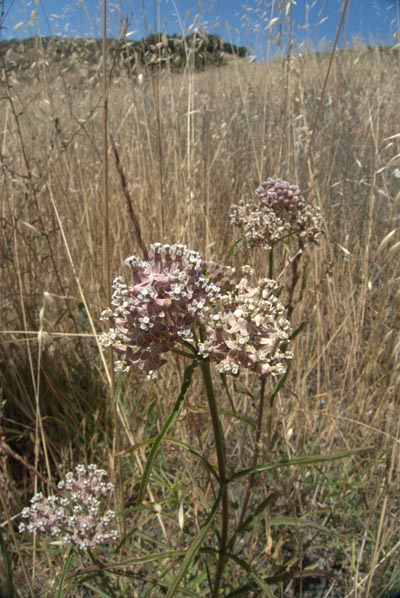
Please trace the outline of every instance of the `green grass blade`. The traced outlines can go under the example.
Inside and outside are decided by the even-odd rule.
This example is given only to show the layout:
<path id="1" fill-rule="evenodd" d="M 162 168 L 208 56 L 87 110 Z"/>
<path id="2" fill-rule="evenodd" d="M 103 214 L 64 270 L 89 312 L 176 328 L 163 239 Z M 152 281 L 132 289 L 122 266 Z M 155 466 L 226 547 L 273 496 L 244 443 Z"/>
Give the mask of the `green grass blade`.
<path id="1" fill-rule="evenodd" d="M 199 533 L 190 546 L 175 578 L 170 586 L 166 595 L 166 598 L 173 598 L 179 585 L 189 568 L 192 562 L 199 551 L 204 540 L 209 530 L 218 510 L 222 497 L 222 491 L 220 491 L 211 511 L 208 516 L 206 521 Z"/>
<path id="2" fill-rule="evenodd" d="M 199 362 L 198 360 L 194 360 L 185 370 L 183 383 L 179 395 L 171 412 L 155 440 L 146 463 L 145 469 L 142 478 L 138 496 L 138 502 L 142 501 L 144 497 L 153 464 L 157 456 L 162 441 L 169 430 L 180 414 L 187 391 L 190 385 L 193 373 Z"/>

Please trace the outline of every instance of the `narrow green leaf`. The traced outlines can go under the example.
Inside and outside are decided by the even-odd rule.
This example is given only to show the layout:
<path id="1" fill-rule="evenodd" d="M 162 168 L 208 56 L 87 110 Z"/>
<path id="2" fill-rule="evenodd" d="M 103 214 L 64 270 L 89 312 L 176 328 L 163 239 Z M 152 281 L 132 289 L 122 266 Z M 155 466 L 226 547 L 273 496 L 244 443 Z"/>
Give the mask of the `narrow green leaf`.
<path id="1" fill-rule="evenodd" d="M 153 464 L 158 454 L 161 442 L 169 430 L 180 414 L 187 391 L 190 385 L 193 373 L 195 369 L 199 364 L 199 360 L 194 360 L 185 370 L 183 383 L 179 395 L 171 412 L 155 440 L 149 455 L 142 478 L 138 496 L 138 502 L 142 501 L 144 497 Z"/>
<path id="2" fill-rule="evenodd" d="M 236 539 L 236 537 L 249 528 L 253 521 L 255 519 L 261 514 L 268 505 L 273 502 L 279 497 L 279 493 L 273 493 L 261 502 L 252 514 L 248 517 L 245 520 L 237 529 L 234 534 L 233 534 L 229 543 L 229 547 L 232 548 Z"/>
<path id="3" fill-rule="evenodd" d="M 187 552 L 182 550 L 178 551 L 167 551 L 162 553 L 158 553 L 146 555 L 142 557 L 134 557 L 125 559 L 125 560 L 114 563 L 110 563 L 104 566 L 103 569 L 105 571 L 111 571 L 114 569 L 120 569 L 126 566 L 139 565 L 171 558 L 175 558 L 184 556 Z"/>
<path id="4" fill-rule="evenodd" d="M 244 596 L 248 596 L 253 589 L 254 591 L 254 586 L 250 584 L 248 584 L 241 586 L 228 594 L 227 594 L 225 598 L 233 598 L 238 596 L 243 598 Z"/>
<path id="5" fill-rule="evenodd" d="M 83 588 L 84 587 L 88 589 L 92 592 L 93 592 L 95 596 L 100 596 L 103 598 L 110 598 L 110 595 L 108 590 L 103 590 L 98 587 L 94 586 L 87 582 L 83 584 Z"/>
<path id="6" fill-rule="evenodd" d="M 255 429 L 256 425 L 254 421 L 251 417 L 246 416 L 239 413 L 224 409 L 221 409 L 220 412 L 221 415 L 227 416 L 237 420 L 245 423 L 251 427 Z"/>
<path id="7" fill-rule="evenodd" d="M 354 455 L 371 449 L 372 447 L 355 449 L 338 453 L 331 455 L 314 455 L 295 458 L 288 460 L 264 464 L 237 472 L 230 477 L 229 482 L 233 480 L 253 474 L 261 473 L 267 471 L 276 469 L 282 467 L 289 467 L 301 465 L 313 465 L 318 463 L 335 461 L 336 460 L 347 458 Z"/>
<path id="8" fill-rule="evenodd" d="M 180 568 L 175 578 L 170 586 L 166 595 L 166 598 L 173 598 L 178 587 L 181 581 L 185 575 L 196 555 L 199 551 L 206 535 L 209 530 L 217 512 L 222 498 L 222 489 L 221 489 L 211 511 L 208 516 L 206 521 L 199 533 L 193 541 L 189 549 L 188 550 Z"/>
<path id="9" fill-rule="evenodd" d="M 74 549 L 71 547 L 69 551 L 62 570 L 60 580 L 58 591 L 56 597 L 57 598 L 63 598 L 64 594 L 64 584 L 66 576 L 70 567 L 74 552 Z"/>
<path id="10" fill-rule="evenodd" d="M 241 237 L 237 239 L 229 248 L 225 258 L 225 261 L 229 260 L 233 254 L 237 246 L 244 243 L 245 239 L 245 237 Z"/>
<path id="11" fill-rule="evenodd" d="M 210 463 L 209 461 L 205 459 L 202 455 L 193 449 L 188 445 L 182 441 L 174 439 L 168 437 L 164 439 L 165 442 L 169 442 L 178 446 L 182 448 L 187 451 L 199 460 L 206 469 L 211 472 L 214 477 L 218 480 L 218 475 L 214 467 Z"/>
<path id="12" fill-rule="evenodd" d="M 229 390 L 229 388 L 226 379 L 226 374 L 220 373 L 219 376 L 229 401 L 231 408 L 234 413 L 236 413 L 236 410 L 234 404 L 233 399 Z"/>
<path id="13" fill-rule="evenodd" d="M 274 594 L 270 588 L 258 574 L 253 571 L 253 570 L 246 562 L 235 555 L 229 553 L 227 557 L 234 561 L 241 567 L 245 570 L 250 579 L 265 593 L 261 594 L 266 598 L 276 598 Z"/>
<path id="14" fill-rule="evenodd" d="M 207 460 L 199 453 L 183 441 L 167 436 L 162 439 L 162 443 L 170 443 L 176 445 L 192 454 L 195 458 L 199 460 L 206 469 L 218 480 L 218 475 L 215 469 L 208 460 Z M 130 448 L 120 454 L 125 455 L 138 449 L 148 445 L 154 443 L 158 436 L 154 436 L 129 447 Z M 142 509 L 148 510 L 154 508 L 150 505 L 140 505 L 128 508 L 118 513 L 118 516 L 126 515 L 135 510 Z"/>
<path id="15" fill-rule="evenodd" d="M 299 333 L 304 329 L 306 325 L 306 321 L 303 321 L 292 333 L 289 338 L 291 341 L 298 336 Z"/>
<path id="16" fill-rule="evenodd" d="M 323 525 L 308 519 L 287 517 L 283 516 L 279 516 L 271 518 L 271 526 L 284 526 L 282 525 L 297 527 L 297 528 L 308 527 L 315 529 L 319 531 L 324 534 L 335 537 L 340 538 L 346 538 L 350 537 L 345 534 L 338 533 L 337 531 L 330 530 Z"/>
<path id="17" fill-rule="evenodd" d="M 288 377 L 291 366 L 291 362 L 289 362 L 286 371 L 274 387 L 272 392 L 271 395 L 270 402 L 272 406 L 275 397 L 285 383 L 287 378 Z"/>

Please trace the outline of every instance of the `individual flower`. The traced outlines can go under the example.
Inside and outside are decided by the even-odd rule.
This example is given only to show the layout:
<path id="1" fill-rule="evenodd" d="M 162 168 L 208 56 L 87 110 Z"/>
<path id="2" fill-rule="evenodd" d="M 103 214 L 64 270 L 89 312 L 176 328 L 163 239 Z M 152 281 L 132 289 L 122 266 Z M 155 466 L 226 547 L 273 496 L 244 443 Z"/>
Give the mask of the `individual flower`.
<path id="1" fill-rule="evenodd" d="M 284 308 L 274 294 L 277 287 L 276 282 L 265 278 L 259 281 L 256 286 L 252 286 L 246 276 L 232 290 L 221 297 L 219 308 L 210 313 L 204 326 L 204 340 L 199 345 L 199 352 L 204 357 L 217 362 L 216 368 L 220 373 L 235 375 L 239 374 L 241 368 L 245 368 L 257 373 L 262 378 L 272 375 L 277 376 L 286 372 L 287 360 L 292 359 L 292 353 L 287 350 L 291 329 L 289 322 L 284 317 Z"/>
<path id="2" fill-rule="evenodd" d="M 150 246 L 149 261 L 144 261 L 134 256 L 127 259 L 125 263 L 130 270 L 131 279 L 127 280 L 120 275 L 115 279 L 113 285 L 112 308 L 103 312 L 103 319 L 109 319 L 112 327 L 99 338 L 103 346 L 112 346 L 120 358 L 115 363 L 116 371 L 127 371 L 132 364 L 147 373 L 149 379 L 157 379 L 159 369 L 165 362 L 164 354 L 175 348 L 177 344 L 191 341 L 193 337 L 193 327 L 206 315 L 210 302 L 219 298 L 220 288 L 215 281 L 223 275 L 214 270 L 215 275 L 212 279 L 206 275 L 206 265 L 199 254 L 180 244 L 172 245 L 155 243 Z"/>
<path id="3" fill-rule="evenodd" d="M 105 505 L 114 488 L 113 484 L 107 482 L 108 476 L 106 472 L 92 464 L 88 466 L 82 465 L 75 466 L 75 471 L 67 474 L 65 480 L 58 483 L 58 494 L 44 498 L 41 492 L 37 494 L 30 500 L 31 506 L 24 509 L 20 515 L 28 522 L 22 522 L 19 527 L 20 533 L 27 532 L 35 532 L 45 534 L 55 538 L 59 538 L 63 544 L 72 544 L 82 549 L 90 549 L 99 545 L 113 543 L 118 540 L 118 531 L 112 527 L 115 523 L 115 513 L 111 510 L 106 510 Z"/>
<path id="4" fill-rule="evenodd" d="M 281 179 L 268 178 L 256 190 L 257 199 L 247 202 L 243 201 L 233 206 L 230 218 L 232 223 L 240 229 L 250 246 L 261 246 L 269 249 L 276 243 L 290 237 L 296 237 L 303 248 L 304 244 L 315 242 L 322 231 L 322 219 L 318 208 L 307 204 L 298 186 Z"/>

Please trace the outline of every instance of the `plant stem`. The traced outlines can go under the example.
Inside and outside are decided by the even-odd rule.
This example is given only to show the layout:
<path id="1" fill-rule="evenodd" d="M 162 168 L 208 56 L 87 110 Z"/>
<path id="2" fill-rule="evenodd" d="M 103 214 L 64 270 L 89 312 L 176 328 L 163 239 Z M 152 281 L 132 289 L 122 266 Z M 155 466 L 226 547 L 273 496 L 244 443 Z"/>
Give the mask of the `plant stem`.
<path id="1" fill-rule="evenodd" d="M 221 500 L 222 511 L 221 516 L 221 532 L 218 563 L 213 586 L 212 598 L 217 598 L 219 594 L 219 590 L 226 561 L 226 554 L 228 537 L 229 521 L 228 483 L 226 475 L 226 456 L 224 436 L 221 424 L 219 417 L 212 379 L 209 360 L 205 358 L 201 363 L 201 370 L 206 391 L 209 409 L 212 422 L 214 438 L 216 450 L 219 475 L 219 481 L 222 495 Z"/>
<path id="2" fill-rule="evenodd" d="M 274 267 L 273 269 L 274 250 L 273 246 L 270 247 L 268 258 L 268 266 L 269 264 L 268 271 L 268 275 L 269 279 L 273 279 Z"/>

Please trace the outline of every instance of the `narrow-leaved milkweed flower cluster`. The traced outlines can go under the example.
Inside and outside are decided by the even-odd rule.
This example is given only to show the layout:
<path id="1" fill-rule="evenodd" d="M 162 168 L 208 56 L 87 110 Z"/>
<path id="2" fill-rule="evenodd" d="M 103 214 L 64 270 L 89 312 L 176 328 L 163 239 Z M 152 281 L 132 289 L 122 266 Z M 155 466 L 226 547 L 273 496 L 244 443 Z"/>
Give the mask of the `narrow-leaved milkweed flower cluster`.
<path id="1" fill-rule="evenodd" d="M 232 207 L 231 222 L 240 229 L 250 246 L 261 246 L 269 250 L 276 243 L 290 237 L 296 237 L 302 247 L 308 243 L 315 242 L 322 231 L 322 219 L 318 208 L 307 204 L 298 186 L 281 179 L 269 178 L 256 189 L 257 198 L 248 202 L 243 201 Z"/>
<path id="2" fill-rule="evenodd" d="M 292 353 L 287 350 L 291 328 L 289 323 L 283 316 L 284 308 L 273 293 L 277 287 L 275 281 L 267 279 L 260 280 L 254 288 L 247 278 L 243 278 L 233 289 L 221 298 L 220 308 L 215 310 L 210 314 L 204 327 L 205 339 L 199 346 L 200 354 L 217 362 L 217 369 L 220 373 L 237 375 L 241 367 L 254 371 L 261 377 L 272 375 L 276 376 L 285 373 L 287 360 L 292 358 Z"/>
<path id="3" fill-rule="evenodd" d="M 215 262 L 205 263 L 198 254 L 182 245 L 162 245 L 157 243 L 150 246 L 150 260 L 145 262 L 136 257 L 127 258 L 126 263 L 131 270 L 132 279 L 129 283 L 122 277 L 115 278 L 112 302 L 113 309 L 104 311 L 101 318 L 111 320 L 111 328 L 99 338 L 103 347 L 112 346 L 119 358 L 115 363 L 116 371 L 127 371 L 132 364 L 144 371 L 150 379 L 157 379 L 159 368 L 166 362 L 164 354 L 171 350 L 188 349 L 195 356 L 207 358 L 216 363 L 216 369 L 221 373 L 237 375 L 242 367 L 250 369 L 262 377 L 283 374 L 286 370 L 286 362 L 292 355 L 287 349 L 291 330 L 289 322 L 283 317 L 284 309 L 274 294 L 276 283 L 270 280 L 261 280 L 253 287 L 246 276 L 236 285 L 233 270 Z"/>
<path id="4" fill-rule="evenodd" d="M 159 367 L 166 362 L 162 355 L 174 348 L 179 342 L 190 341 L 193 337 L 193 327 L 205 314 L 211 301 L 215 301 L 220 296 L 220 288 L 209 278 L 205 275 L 206 265 L 197 252 L 189 250 L 186 246 L 178 244 L 172 245 L 155 243 L 150 246 L 149 261 L 143 261 L 134 256 L 127 259 L 125 263 L 131 270 L 132 280 L 128 283 L 121 275 L 114 280 L 112 302 L 113 309 L 106 310 L 102 315 L 102 319 L 109 319 L 112 323 L 113 327 L 99 338 L 102 346 L 112 346 L 120 357 L 115 363 L 115 371 L 127 371 L 130 365 L 134 365 L 147 373 L 149 379 L 157 379 Z"/>
<path id="5" fill-rule="evenodd" d="M 59 494 L 45 498 L 40 492 L 31 499 L 31 506 L 24 509 L 21 515 L 28 522 L 22 522 L 19 527 L 20 532 L 41 533 L 60 539 L 62 543 L 75 545 L 81 549 L 91 549 L 98 545 L 114 543 L 118 540 L 118 531 L 112 527 L 115 523 L 115 513 L 111 510 L 105 510 L 105 504 L 114 489 L 114 485 L 107 481 L 108 475 L 106 471 L 99 469 L 94 465 L 77 465 L 74 473 L 68 473 L 65 479 L 58 484 Z"/>

